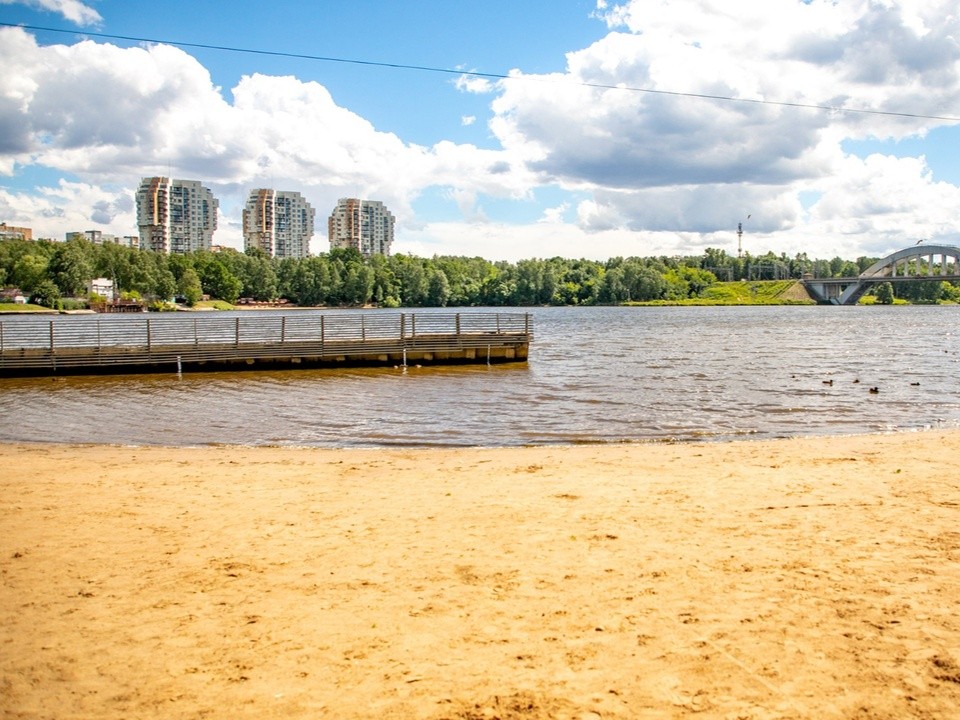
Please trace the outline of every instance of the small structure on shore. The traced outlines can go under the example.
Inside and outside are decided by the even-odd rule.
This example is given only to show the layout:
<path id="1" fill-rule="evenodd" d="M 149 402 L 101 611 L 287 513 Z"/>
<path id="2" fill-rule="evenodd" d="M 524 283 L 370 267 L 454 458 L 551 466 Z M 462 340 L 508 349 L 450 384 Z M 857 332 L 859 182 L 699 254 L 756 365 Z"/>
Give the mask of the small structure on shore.
<path id="1" fill-rule="evenodd" d="M 98 313 L 119 313 L 142 312 L 146 312 L 146 306 L 142 301 L 129 299 L 119 299 L 111 301 L 90 302 L 90 308 Z"/>

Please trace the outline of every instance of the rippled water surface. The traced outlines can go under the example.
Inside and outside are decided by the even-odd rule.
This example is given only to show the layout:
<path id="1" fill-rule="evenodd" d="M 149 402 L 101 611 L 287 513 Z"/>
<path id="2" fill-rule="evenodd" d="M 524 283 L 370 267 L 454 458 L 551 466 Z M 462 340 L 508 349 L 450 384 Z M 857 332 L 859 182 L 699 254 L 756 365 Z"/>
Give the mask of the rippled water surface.
<path id="1" fill-rule="evenodd" d="M 173 445 L 229 444 L 327 446 L 484 446 L 797 436 L 960 426 L 960 355 L 957 307 L 801 307 L 533 308 L 535 338 L 527 364 L 396 369 L 307 370 L 27 379 L 0 378 L 0 440 Z"/>

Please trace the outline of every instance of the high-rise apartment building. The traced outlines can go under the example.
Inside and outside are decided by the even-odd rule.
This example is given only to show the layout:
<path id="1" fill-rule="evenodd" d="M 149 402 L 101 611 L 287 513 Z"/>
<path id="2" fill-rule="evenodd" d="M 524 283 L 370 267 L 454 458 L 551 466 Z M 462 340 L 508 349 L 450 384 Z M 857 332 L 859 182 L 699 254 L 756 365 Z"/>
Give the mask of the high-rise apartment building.
<path id="1" fill-rule="evenodd" d="M 394 236 L 395 219 L 382 202 L 347 198 L 341 198 L 328 221 L 328 230 L 331 249 L 340 248 L 355 248 L 367 257 L 377 254 L 389 256 Z"/>
<path id="2" fill-rule="evenodd" d="M 258 247 L 271 257 L 284 258 L 303 258 L 309 256 L 309 244 L 314 232 L 315 211 L 299 192 L 254 189 L 250 193 L 243 212 L 244 248 Z"/>
<path id="3" fill-rule="evenodd" d="M 211 247 L 213 234 L 217 227 L 218 202 L 209 189 L 202 186 L 199 181 L 170 179 L 165 177 L 150 177 L 142 180 L 136 195 L 140 244 L 141 248 L 167 253 L 184 253 Z"/>

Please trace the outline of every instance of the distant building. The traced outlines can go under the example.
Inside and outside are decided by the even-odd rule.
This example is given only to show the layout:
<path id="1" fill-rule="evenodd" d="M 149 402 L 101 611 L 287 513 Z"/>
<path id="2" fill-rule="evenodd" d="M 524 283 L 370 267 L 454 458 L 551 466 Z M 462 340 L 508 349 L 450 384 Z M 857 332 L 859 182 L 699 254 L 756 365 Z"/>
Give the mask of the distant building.
<path id="1" fill-rule="evenodd" d="M 32 228 L 23 227 L 9 226 L 5 223 L 0 223 L 0 239 L 13 239 L 32 240 Z"/>
<path id="2" fill-rule="evenodd" d="M 138 236 L 120 236 L 104 233 L 98 230 L 90 230 L 86 231 L 76 231 L 66 233 L 65 237 L 68 242 L 75 239 L 85 239 L 94 244 L 116 244 L 135 249 L 139 248 L 140 244 Z"/>
<path id="3" fill-rule="evenodd" d="M 0 302 L 8 302 L 18 304 L 26 304 L 28 300 L 28 296 L 18 288 L 14 287 L 0 289 Z"/>
<path id="4" fill-rule="evenodd" d="M 84 239 L 94 244 L 102 244 L 103 240 L 103 233 L 98 230 L 89 230 L 87 231 L 77 231 L 67 232 L 65 235 L 65 241 L 70 242 L 76 240 Z"/>
<path id="5" fill-rule="evenodd" d="M 388 256 L 394 237 L 395 218 L 380 201 L 373 201 L 350 198 L 341 198 L 328 221 L 329 240 L 331 249 L 342 248 L 354 248 L 367 257 L 378 254 Z"/>
<path id="6" fill-rule="evenodd" d="M 136 194 L 140 247 L 158 252 L 180 254 L 211 247 L 213 234 L 217 228 L 218 201 L 209 189 L 202 186 L 199 181 L 170 179 L 165 177 L 151 177 L 143 179 Z"/>
<path id="7" fill-rule="evenodd" d="M 100 296 L 111 302 L 115 299 L 114 284 L 113 280 L 105 278 L 94 278 L 87 285 L 88 294 L 95 294 Z"/>
<path id="8" fill-rule="evenodd" d="M 299 192 L 281 191 L 270 189 L 254 189 L 250 193 L 243 212 L 244 250 L 254 247 L 261 249 L 271 257 L 284 258 L 303 258 L 309 256 L 309 245 L 314 233 L 315 211 Z"/>

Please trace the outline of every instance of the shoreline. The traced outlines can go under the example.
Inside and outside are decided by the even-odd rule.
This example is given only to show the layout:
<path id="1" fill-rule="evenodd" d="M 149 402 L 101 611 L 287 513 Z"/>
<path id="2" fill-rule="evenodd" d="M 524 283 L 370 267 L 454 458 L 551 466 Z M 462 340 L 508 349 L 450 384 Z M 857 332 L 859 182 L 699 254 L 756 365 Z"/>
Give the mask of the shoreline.
<path id="1" fill-rule="evenodd" d="M 947 717 L 960 705 L 960 479 L 955 475 L 960 429 L 845 436 L 493 448 L 328 448 L 226 446 L 180 447 L 0 443 L 0 459 L 9 469 L 2 482 L 0 673 L 3 717 L 168 716 L 312 718 L 658 718 Z"/>
<path id="2" fill-rule="evenodd" d="M 218 441 L 192 445 L 146 444 L 112 442 L 0 439 L 0 448 L 89 448 L 128 450 L 144 449 L 165 450 L 263 450 L 344 452 L 459 452 L 470 451 L 567 450 L 702 445 L 709 447 L 728 444 L 783 443 L 795 441 L 841 440 L 845 438 L 877 438 L 931 433 L 960 434 L 960 420 L 957 425 L 920 426 L 862 432 L 814 433 L 809 434 L 766 436 L 756 433 L 745 433 L 734 436 L 703 437 L 657 436 L 608 440 L 586 440 L 575 442 L 533 443 L 510 445 L 466 445 L 444 444 L 422 445 L 408 444 L 372 445 L 311 445 L 271 443 L 263 444 L 233 443 Z"/>

